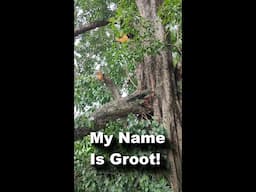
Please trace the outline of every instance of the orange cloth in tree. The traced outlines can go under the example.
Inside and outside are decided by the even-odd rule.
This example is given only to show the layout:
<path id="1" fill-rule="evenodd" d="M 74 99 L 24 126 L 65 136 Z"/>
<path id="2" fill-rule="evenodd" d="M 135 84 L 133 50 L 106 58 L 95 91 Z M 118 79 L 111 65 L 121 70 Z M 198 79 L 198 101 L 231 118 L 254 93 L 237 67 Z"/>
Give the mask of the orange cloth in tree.
<path id="1" fill-rule="evenodd" d="M 117 42 L 124 43 L 128 41 L 129 37 L 126 35 L 124 35 L 120 38 L 116 38 L 116 40 Z"/>
<path id="2" fill-rule="evenodd" d="M 103 78 L 103 73 L 101 71 L 97 71 L 99 72 L 96 72 L 96 75 L 97 79 L 101 81 L 102 79 L 103 81 L 104 76 Z"/>

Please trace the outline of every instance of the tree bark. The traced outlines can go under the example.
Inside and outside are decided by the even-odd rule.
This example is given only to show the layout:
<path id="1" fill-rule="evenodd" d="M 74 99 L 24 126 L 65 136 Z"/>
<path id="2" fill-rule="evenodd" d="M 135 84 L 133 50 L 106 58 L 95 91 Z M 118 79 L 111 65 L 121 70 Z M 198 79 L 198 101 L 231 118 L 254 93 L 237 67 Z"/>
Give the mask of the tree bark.
<path id="1" fill-rule="evenodd" d="M 74 131 L 74 141 L 79 140 L 83 138 L 84 136 L 88 135 L 93 131 L 97 131 L 104 128 L 109 121 L 111 121 L 122 118 L 127 117 L 130 113 L 137 114 L 142 114 L 149 113 L 151 109 L 148 108 L 144 106 L 144 100 L 150 93 L 151 95 L 151 91 L 147 90 L 145 90 L 141 92 L 136 92 L 126 97 L 118 99 L 119 100 L 114 100 L 111 102 L 107 103 L 93 113 L 90 118 L 93 122 L 93 128 L 90 129 L 85 127 L 81 128 L 75 128 Z"/>
<path id="2" fill-rule="evenodd" d="M 102 80 L 106 86 L 110 91 L 112 95 L 112 97 L 116 100 L 121 98 L 120 92 L 119 90 L 110 77 L 109 77 L 104 74 L 103 73 L 103 78 Z"/>
<path id="3" fill-rule="evenodd" d="M 171 170 L 168 175 L 168 179 L 172 185 L 174 192 L 182 192 L 182 175 L 181 158 L 182 150 L 181 146 L 182 140 L 181 135 L 181 109 L 178 105 L 177 90 L 172 60 L 172 56 L 171 47 L 168 49 L 161 50 L 159 54 L 155 56 L 145 56 L 144 62 L 137 66 L 137 77 L 140 77 L 142 79 L 138 79 L 138 85 L 145 89 L 150 89 L 154 91 L 153 107 L 153 111 L 155 118 L 162 122 L 167 131 L 168 138 L 171 143 L 175 144 L 175 148 L 170 150 L 168 156 L 169 161 L 171 166 Z M 162 1 L 156 0 L 136 0 L 136 3 L 141 16 L 152 23 L 152 26 L 155 32 L 154 37 L 151 37 L 163 43 L 167 41 L 163 25 L 161 23 L 160 19 L 157 15 L 157 9 Z"/>
<path id="4" fill-rule="evenodd" d="M 109 21 L 105 20 L 101 20 L 103 21 L 96 21 L 92 23 L 84 25 L 79 28 L 74 30 L 74 37 L 75 37 L 90 30 L 94 29 L 98 27 L 107 26 L 105 25 L 109 24 Z"/>

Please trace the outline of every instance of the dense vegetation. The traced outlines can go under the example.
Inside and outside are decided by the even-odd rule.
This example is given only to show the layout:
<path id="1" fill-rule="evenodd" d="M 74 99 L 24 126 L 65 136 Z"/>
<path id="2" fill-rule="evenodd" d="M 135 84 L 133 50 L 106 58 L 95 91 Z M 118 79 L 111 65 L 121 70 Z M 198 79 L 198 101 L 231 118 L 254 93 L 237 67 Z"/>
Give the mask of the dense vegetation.
<path id="1" fill-rule="evenodd" d="M 162 42 L 154 38 L 154 30 L 151 22 L 142 17 L 134 0 L 75 0 L 75 29 L 79 29 L 85 25 L 101 21 L 105 22 L 102 26 L 96 27 L 75 36 L 75 90 L 74 94 L 75 102 L 75 128 L 85 127 L 93 130 L 95 124 L 90 116 L 105 104 L 114 100 L 113 95 L 106 85 L 97 79 L 95 75 L 96 71 L 100 71 L 110 78 L 118 89 L 123 97 L 132 94 L 137 90 L 138 84 L 138 78 L 136 78 L 136 68 L 138 63 L 142 62 L 145 55 L 149 55 L 153 56 L 158 54 L 164 49 L 169 49 L 172 45 L 172 64 L 175 70 L 181 67 L 181 44 L 182 40 L 181 29 L 181 0 L 165 0 L 158 8 L 157 14 L 165 28 L 165 30 L 168 41 Z M 75 168 L 75 192 L 95 192 L 99 191 L 104 192 L 167 192 L 172 191 L 164 172 L 156 171 L 151 171 L 143 169 L 120 170 L 113 166 L 105 170 L 98 170 L 94 167 L 90 165 L 90 153 L 102 154 L 107 158 L 112 151 L 99 149 L 91 145 L 89 135 L 75 141 L 75 154 L 74 158 Z M 118 118 L 107 122 L 103 130 L 105 134 L 117 136 L 118 132 L 130 132 L 136 134 L 163 134 L 167 135 L 166 130 L 163 124 L 155 119 L 151 114 L 144 114 L 140 115 L 131 113 L 127 117 Z M 139 148 L 126 148 L 116 145 L 118 151 L 123 154 L 135 154 L 137 155 L 148 154 L 153 150 L 149 147 L 146 151 Z M 121 37 L 126 34 L 132 34 L 133 36 L 128 43 L 119 43 L 115 39 Z M 181 79 L 176 77 L 176 83 L 178 87 L 178 95 L 181 96 Z M 160 151 L 167 160 L 167 154 L 164 150 Z"/>

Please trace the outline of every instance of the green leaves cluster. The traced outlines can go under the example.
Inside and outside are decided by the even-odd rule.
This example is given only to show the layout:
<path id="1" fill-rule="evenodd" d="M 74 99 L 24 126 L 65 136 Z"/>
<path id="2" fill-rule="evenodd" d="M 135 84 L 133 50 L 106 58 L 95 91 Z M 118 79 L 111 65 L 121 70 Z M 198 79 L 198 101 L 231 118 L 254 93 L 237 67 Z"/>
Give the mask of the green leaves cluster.
<path id="1" fill-rule="evenodd" d="M 130 169 L 132 170 L 119 170 L 112 166 L 106 170 L 96 170 L 94 167 L 90 166 L 90 161 L 89 163 L 91 153 L 99 154 L 104 156 L 107 162 L 111 152 L 111 151 L 96 148 L 90 144 L 89 135 L 81 141 L 75 142 L 75 155 L 74 159 L 75 165 L 75 191 L 78 192 L 86 191 L 90 192 L 99 191 L 110 192 L 114 191 L 127 192 L 170 192 L 171 190 L 167 182 L 163 176 L 159 176 L 152 172 L 148 171 L 144 169 L 138 170 Z M 117 138 L 117 133 L 120 131 L 124 132 L 128 131 L 132 134 L 146 134 L 145 126 L 147 130 L 152 127 L 147 133 L 152 134 L 164 134 L 165 130 L 160 124 L 155 121 L 138 121 L 134 115 L 130 115 L 126 123 L 122 120 L 118 120 L 114 122 L 109 123 L 104 133 L 109 135 L 112 134 Z M 129 148 L 125 148 L 117 144 L 114 149 L 114 150 L 126 155 L 150 155 L 151 152 L 150 149 L 146 150 L 140 150 L 135 147 Z"/>
<path id="2" fill-rule="evenodd" d="M 170 41 L 172 45 L 172 49 L 173 55 L 174 65 L 175 65 L 180 62 L 181 62 L 181 56 L 179 52 L 183 51 L 182 50 L 182 0 L 164 0 L 163 4 L 159 7 L 158 14 L 162 21 L 163 25 L 165 25 L 166 31 L 170 33 Z"/>

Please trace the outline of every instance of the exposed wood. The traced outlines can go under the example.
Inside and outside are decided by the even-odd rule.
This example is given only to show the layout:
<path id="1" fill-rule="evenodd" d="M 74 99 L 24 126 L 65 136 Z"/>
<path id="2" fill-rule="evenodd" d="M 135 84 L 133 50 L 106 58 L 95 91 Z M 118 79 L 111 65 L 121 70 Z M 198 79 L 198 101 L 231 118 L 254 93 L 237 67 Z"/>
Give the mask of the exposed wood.
<path id="1" fill-rule="evenodd" d="M 144 102 L 144 98 L 148 96 L 151 92 L 152 91 L 146 90 L 145 90 L 141 92 L 136 92 L 132 94 L 129 96 L 115 100 L 104 105 L 93 113 L 90 118 L 93 122 L 94 127 L 90 129 L 85 127 L 83 128 L 75 128 L 74 131 L 75 141 L 81 139 L 85 136 L 89 134 L 93 131 L 97 131 L 104 128 L 109 121 L 118 119 L 126 117 L 131 113 L 135 114 L 139 114 L 146 113 L 150 112 L 150 109 L 146 108 L 143 104 Z"/>

